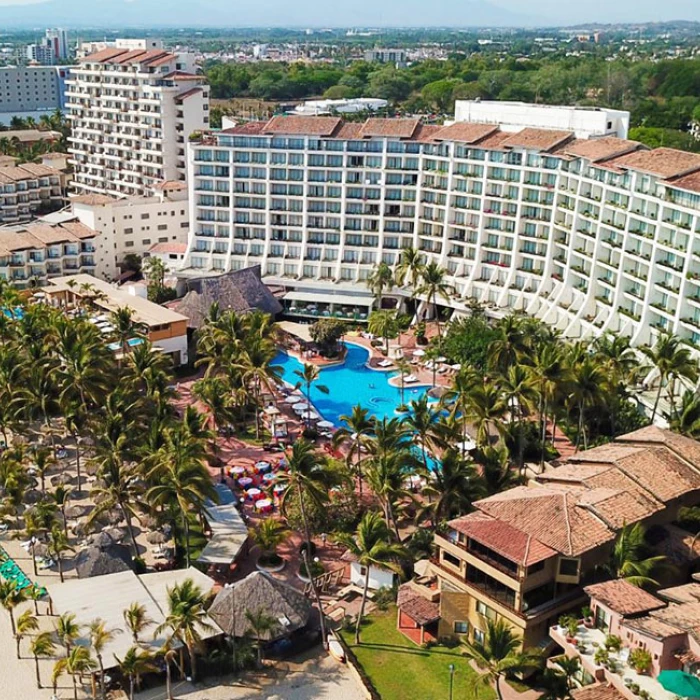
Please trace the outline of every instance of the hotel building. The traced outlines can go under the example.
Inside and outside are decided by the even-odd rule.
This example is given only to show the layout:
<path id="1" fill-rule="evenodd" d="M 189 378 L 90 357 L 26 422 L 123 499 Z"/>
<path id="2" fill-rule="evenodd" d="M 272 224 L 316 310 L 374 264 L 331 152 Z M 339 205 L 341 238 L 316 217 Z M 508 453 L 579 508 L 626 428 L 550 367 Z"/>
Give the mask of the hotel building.
<path id="1" fill-rule="evenodd" d="M 0 224 L 15 224 L 30 220 L 38 214 L 60 208 L 64 201 L 63 173 L 59 170 L 42 164 L 26 163 L 28 164 L 0 166 Z"/>
<path id="2" fill-rule="evenodd" d="M 171 53 L 161 48 L 131 48 L 131 42 L 123 46 L 118 44 L 80 59 L 78 66 L 74 68 L 68 85 L 66 110 L 72 130 L 69 150 L 75 173 L 73 183 L 77 193 L 97 193 L 118 196 L 149 196 L 155 194 L 155 186 L 164 181 L 185 180 L 186 166 L 186 144 L 190 133 L 208 128 L 209 92 L 203 77 L 194 73 L 194 63 L 191 55 Z"/>
<path id="3" fill-rule="evenodd" d="M 364 123 L 344 123 L 340 118 L 290 116 L 232 127 L 189 145 L 191 231 L 183 275 L 217 273 L 261 264 L 265 281 L 288 288 L 287 304 L 303 315 L 302 297 L 332 306 L 357 306 L 365 290 L 365 281 L 379 262 L 396 265 L 403 249 L 412 245 L 446 269 L 455 294 L 447 304 L 459 314 L 470 297 L 485 303 L 492 316 L 520 309 L 556 327 L 567 337 L 588 338 L 609 330 L 631 337 L 633 344 L 652 343 L 660 331 L 671 331 L 692 345 L 700 345 L 700 155 L 664 148 L 653 150 L 619 136 L 627 132 L 624 113 L 575 109 L 568 130 L 524 126 L 539 118 L 517 108 L 506 131 L 497 125 L 462 121 L 444 127 L 423 125 L 418 119 L 369 119 Z M 393 290 L 397 296 L 408 296 L 408 290 Z"/>

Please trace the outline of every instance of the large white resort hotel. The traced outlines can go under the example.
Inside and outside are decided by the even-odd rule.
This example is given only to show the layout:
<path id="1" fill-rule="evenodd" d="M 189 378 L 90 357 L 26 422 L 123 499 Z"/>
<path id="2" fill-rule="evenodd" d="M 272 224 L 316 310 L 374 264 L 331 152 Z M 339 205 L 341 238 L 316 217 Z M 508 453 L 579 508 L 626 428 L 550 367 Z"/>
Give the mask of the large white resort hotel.
<path id="1" fill-rule="evenodd" d="M 336 117 L 278 116 L 267 122 L 245 123 L 190 142 L 189 177 L 192 227 L 184 274 L 217 273 L 259 264 L 266 282 L 287 288 L 286 305 L 302 315 L 309 300 L 333 312 L 373 303 L 364 282 L 378 263 L 397 264 L 403 248 L 416 247 L 447 270 L 455 295 L 446 305 L 461 313 L 471 296 L 487 304 L 490 314 L 522 309 L 559 329 L 567 336 L 585 338 L 609 330 L 629 336 L 635 345 L 653 342 L 660 330 L 668 330 L 700 348 L 700 155 L 660 147 L 654 151 L 626 138 L 629 114 L 612 110 L 537 106 L 512 103 L 457 102 L 455 123 L 445 126 L 424 125 L 417 119 L 369 119 L 363 123 L 347 123 Z"/>

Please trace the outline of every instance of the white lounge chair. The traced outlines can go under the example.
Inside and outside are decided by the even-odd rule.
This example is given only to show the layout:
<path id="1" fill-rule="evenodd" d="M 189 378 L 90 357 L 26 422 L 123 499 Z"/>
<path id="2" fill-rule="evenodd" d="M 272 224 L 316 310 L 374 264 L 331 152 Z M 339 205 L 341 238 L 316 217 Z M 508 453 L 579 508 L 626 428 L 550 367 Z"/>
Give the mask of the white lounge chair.
<path id="1" fill-rule="evenodd" d="M 405 377 L 404 378 L 404 383 L 414 383 L 418 381 L 418 379 L 414 374 L 413 376 L 412 374 Z"/>
<path id="2" fill-rule="evenodd" d="M 393 363 L 389 360 L 383 360 L 378 363 L 378 367 L 387 368 L 393 366 Z"/>

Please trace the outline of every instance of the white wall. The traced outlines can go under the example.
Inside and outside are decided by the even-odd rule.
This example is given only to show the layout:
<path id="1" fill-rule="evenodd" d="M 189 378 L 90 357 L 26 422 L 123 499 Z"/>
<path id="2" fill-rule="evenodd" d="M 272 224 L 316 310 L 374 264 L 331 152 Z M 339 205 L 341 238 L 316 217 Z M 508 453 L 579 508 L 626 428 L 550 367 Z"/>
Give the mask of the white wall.
<path id="1" fill-rule="evenodd" d="M 372 566 L 370 568 L 369 589 L 376 590 L 383 587 L 391 588 L 393 586 L 395 574 L 390 571 Z M 357 563 L 353 561 L 350 568 L 350 579 L 353 584 L 364 588 L 365 580 L 365 576 L 361 571 L 362 567 Z"/>
<path id="2" fill-rule="evenodd" d="M 457 100 L 455 107 L 455 121 L 494 124 L 498 124 L 503 131 L 515 131 L 528 127 L 573 131 L 578 138 L 587 138 L 595 136 L 611 135 L 626 139 L 629 126 L 629 112 L 609 109 L 583 108 L 560 106 L 536 105 L 518 102 L 508 102 L 465 100 Z"/>

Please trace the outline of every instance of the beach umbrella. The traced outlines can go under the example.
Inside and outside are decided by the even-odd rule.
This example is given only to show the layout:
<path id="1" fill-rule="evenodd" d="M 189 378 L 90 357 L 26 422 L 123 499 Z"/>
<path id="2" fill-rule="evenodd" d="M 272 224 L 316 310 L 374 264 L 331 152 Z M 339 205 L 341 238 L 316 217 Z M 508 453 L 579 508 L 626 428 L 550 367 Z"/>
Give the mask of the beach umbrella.
<path id="1" fill-rule="evenodd" d="M 438 363 L 442 363 L 447 361 L 447 358 L 443 356 L 439 356 L 441 357 L 437 357 L 435 361 Z"/>
<path id="2" fill-rule="evenodd" d="M 692 675 L 682 671 L 672 670 L 663 671 L 657 676 L 657 680 L 665 690 L 678 696 L 685 697 L 696 697 L 700 696 L 700 679 Z"/>
<path id="3" fill-rule="evenodd" d="M 325 429 L 331 429 L 335 426 L 332 422 L 325 420 L 321 420 L 317 425 L 318 428 Z"/>
<path id="4" fill-rule="evenodd" d="M 321 420 L 321 416 L 317 413 L 316 413 L 312 411 L 308 414 L 304 413 L 303 417 L 309 421 L 317 421 Z"/>
<path id="5" fill-rule="evenodd" d="M 163 544 L 168 539 L 164 533 L 160 531 L 149 532 L 146 538 L 149 544 Z"/>
<path id="6" fill-rule="evenodd" d="M 73 479 L 69 474 L 63 473 L 52 477 L 50 481 L 52 486 L 56 487 L 62 485 L 68 485 L 72 483 Z"/>
<path id="7" fill-rule="evenodd" d="M 93 535 L 89 539 L 89 544 L 94 547 L 98 547 L 103 548 L 108 547 L 116 543 L 110 534 L 106 531 L 102 531 Z"/>
<path id="8" fill-rule="evenodd" d="M 413 351 L 413 356 L 416 357 L 422 357 L 426 354 L 424 350 L 420 349 L 417 349 Z"/>
<path id="9" fill-rule="evenodd" d="M 88 530 L 87 522 L 83 520 L 78 522 L 71 526 L 71 531 L 77 536 L 81 537 L 87 534 Z"/>
<path id="10" fill-rule="evenodd" d="M 154 516 L 150 514 L 143 514 L 139 519 L 142 526 L 147 529 L 152 530 L 156 529 L 158 526 L 158 519 Z"/>
<path id="11" fill-rule="evenodd" d="M 107 525 L 116 525 L 120 523 L 124 518 L 123 514 L 119 510 L 115 509 L 111 509 L 100 514 L 97 518 L 98 521 Z"/>
<path id="12" fill-rule="evenodd" d="M 26 504 L 35 504 L 42 499 L 43 494 L 39 490 L 35 489 L 31 489 L 23 494 L 23 502 Z"/>
<path id="13" fill-rule="evenodd" d="M 292 404 L 296 403 L 300 400 L 300 396 L 297 394 L 293 394 L 288 396 L 283 401 L 287 404 Z"/>
<path id="14" fill-rule="evenodd" d="M 462 452 L 467 452 L 476 449 L 477 446 L 474 440 L 470 439 L 465 440 L 456 444 L 456 448 Z"/>
<path id="15" fill-rule="evenodd" d="M 109 535 L 115 543 L 119 543 L 123 541 L 127 536 L 127 532 L 126 528 L 114 527 L 104 531 L 105 534 Z"/>
<path id="16" fill-rule="evenodd" d="M 39 557 L 45 557 L 49 555 L 49 548 L 47 544 L 39 542 L 35 544 L 33 549 L 34 551 L 34 556 Z"/>
<path id="17" fill-rule="evenodd" d="M 461 370 L 461 364 L 457 363 L 452 365 L 451 364 L 451 369 L 457 371 Z"/>
<path id="18" fill-rule="evenodd" d="M 309 409 L 310 405 L 306 402 L 298 402 L 300 403 L 295 403 L 292 407 L 295 412 L 298 411 L 304 411 Z"/>

